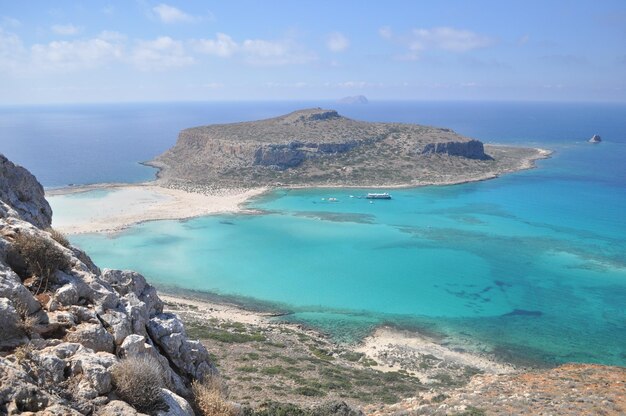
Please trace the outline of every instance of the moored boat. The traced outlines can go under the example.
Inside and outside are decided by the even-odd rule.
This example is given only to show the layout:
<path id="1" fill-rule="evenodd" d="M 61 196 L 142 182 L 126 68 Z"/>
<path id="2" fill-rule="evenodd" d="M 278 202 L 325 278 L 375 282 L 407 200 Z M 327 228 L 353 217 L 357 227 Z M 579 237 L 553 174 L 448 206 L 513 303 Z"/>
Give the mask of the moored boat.
<path id="1" fill-rule="evenodd" d="M 386 193 L 368 193 L 366 196 L 367 199 L 391 199 L 391 195 L 390 194 L 385 192 Z"/>

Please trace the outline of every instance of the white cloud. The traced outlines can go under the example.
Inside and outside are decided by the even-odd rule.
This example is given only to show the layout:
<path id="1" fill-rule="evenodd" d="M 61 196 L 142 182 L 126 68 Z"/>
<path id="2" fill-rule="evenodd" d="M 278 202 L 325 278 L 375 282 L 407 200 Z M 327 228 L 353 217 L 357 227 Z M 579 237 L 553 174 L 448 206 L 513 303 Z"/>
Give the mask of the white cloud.
<path id="1" fill-rule="evenodd" d="M 108 40 L 105 36 L 85 40 L 69 41 L 55 41 L 45 44 L 34 44 L 31 48 L 31 59 L 36 68 L 41 68 L 55 70 L 72 70 L 96 67 L 123 57 L 123 44 L 116 41 Z"/>
<path id="2" fill-rule="evenodd" d="M 12 17 L 7 16 L 3 16 L 0 20 L 0 27 L 12 28 L 16 28 L 20 26 L 21 26 L 21 22 L 17 19 Z"/>
<path id="3" fill-rule="evenodd" d="M 194 63 L 194 58 L 186 54 L 184 47 L 182 42 L 174 40 L 167 36 L 163 36 L 151 41 L 137 41 L 136 45 L 131 56 L 131 60 L 136 67 L 141 70 L 163 70 L 167 69 L 187 66 Z"/>
<path id="4" fill-rule="evenodd" d="M 228 35 L 221 33 L 216 33 L 216 39 L 204 39 L 193 41 L 192 42 L 198 52 L 213 55 L 220 57 L 231 57 L 239 48 L 236 42 Z"/>
<path id="5" fill-rule="evenodd" d="M 413 38 L 410 44 L 410 50 L 422 50 L 428 48 L 435 48 L 455 52 L 464 52 L 475 49 L 489 46 L 494 42 L 491 38 L 466 30 L 461 30 L 449 27 L 439 27 L 431 29 L 413 29 Z"/>
<path id="6" fill-rule="evenodd" d="M 223 33 L 218 33 L 215 39 L 203 39 L 190 41 L 196 51 L 202 53 L 212 55 L 223 58 L 228 58 L 232 56 L 238 56 L 246 63 L 257 66 L 275 66 L 293 64 L 303 64 L 313 61 L 317 58 L 315 54 L 306 50 L 300 45 L 291 39 L 274 40 L 254 39 L 247 39 L 240 42 L 235 41 L 232 37 Z"/>
<path id="7" fill-rule="evenodd" d="M 466 30 L 449 27 L 439 27 L 428 29 L 420 28 L 414 29 L 406 36 L 395 36 L 389 27 L 379 29 L 380 36 L 388 40 L 394 40 L 405 45 L 408 49 L 408 53 L 399 57 L 400 59 L 411 60 L 418 59 L 421 52 L 428 50 L 441 50 L 456 53 L 461 53 L 490 46 L 494 43 L 494 39 L 490 37 Z"/>
<path id="8" fill-rule="evenodd" d="M 163 3 L 152 8 L 153 13 L 164 23 L 168 24 L 177 23 L 192 22 L 198 19 L 197 18 L 184 12 L 177 8 Z"/>
<path id="9" fill-rule="evenodd" d="M 334 32 L 329 35 L 327 41 L 327 46 L 330 51 L 335 52 L 341 52 L 346 50 L 350 45 L 349 39 L 342 34 L 338 32 Z"/>
<path id="10" fill-rule="evenodd" d="M 20 63 L 24 60 L 26 51 L 20 38 L 16 34 L 4 32 L 0 27 L 0 71 L 15 72 L 19 71 L 21 66 Z"/>
<path id="11" fill-rule="evenodd" d="M 67 24 L 65 25 L 55 25 L 51 26 L 51 30 L 56 34 L 67 36 L 75 35 L 81 32 L 82 28 L 78 27 L 71 24 Z"/>
<path id="12" fill-rule="evenodd" d="M 384 85 L 380 83 L 374 83 L 362 81 L 344 81 L 346 82 L 341 82 L 334 84 L 330 84 L 333 86 L 341 88 L 347 88 L 351 89 L 355 88 L 357 89 L 369 87 L 381 87 Z"/>
<path id="13" fill-rule="evenodd" d="M 308 63 L 315 60 L 316 56 L 312 53 L 305 50 L 302 47 L 291 40 L 284 40 L 272 41 L 257 39 L 252 40 L 246 40 L 242 43 L 241 48 L 246 62 L 252 65 L 265 66 L 272 66 Z"/>
<path id="14" fill-rule="evenodd" d="M 383 26 L 385 27 L 381 27 L 378 32 L 381 37 L 385 39 L 390 39 L 393 37 L 393 33 L 391 28 L 388 26 Z"/>

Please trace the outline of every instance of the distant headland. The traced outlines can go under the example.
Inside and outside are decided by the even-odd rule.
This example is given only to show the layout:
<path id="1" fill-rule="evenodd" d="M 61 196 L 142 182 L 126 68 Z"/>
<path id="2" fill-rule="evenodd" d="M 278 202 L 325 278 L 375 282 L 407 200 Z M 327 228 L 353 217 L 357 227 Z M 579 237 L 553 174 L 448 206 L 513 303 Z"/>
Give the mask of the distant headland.
<path id="1" fill-rule="evenodd" d="M 462 136 L 449 129 L 412 124 L 356 121 L 342 116 L 336 111 L 315 108 L 296 111 L 285 115 L 265 120 L 227 124 L 217 124 L 186 129 L 181 132 L 175 146 L 147 164 L 159 168 L 159 185 L 189 190 L 242 187 L 384 187 L 450 184 L 489 179 L 505 173 L 534 167 L 534 160 L 547 157 L 549 152 L 541 149 L 486 145 L 480 141 Z"/>

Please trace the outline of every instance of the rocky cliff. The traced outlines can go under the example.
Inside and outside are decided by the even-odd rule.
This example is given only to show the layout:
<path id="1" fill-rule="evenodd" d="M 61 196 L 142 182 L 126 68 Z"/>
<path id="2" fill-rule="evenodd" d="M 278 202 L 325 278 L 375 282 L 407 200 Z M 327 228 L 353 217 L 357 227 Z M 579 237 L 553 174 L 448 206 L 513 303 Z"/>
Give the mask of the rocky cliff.
<path id="1" fill-rule="evenodd" d="M 175 146 L 148 164 L 161 168 L 160 177 L 162 183 L 173 185 L 248 186 L 297 185 L 318 185 L 373 186 L 385 184 L 447 183 L 487 177 L 528 165 L 528 159 L 540 157 L 534 149 L 515 149 L 500 147 L 488 155 L 482 142 L 462 136 L 449 129 L 401 123 L 376 123 L 353 120 L 342 116 L 333 110 L 307 109 L 270 119 L 250 122 L 204 126 L 182 130 Z"/>
<path id="2" fill-rule="evenodd" d="M 29 172 L 0 156 L 0 414 L 19 414 L 23 412 L 41 412 L 48 415 L 94 414 L 105 415 L 132 415 L 138 412 L 123 400 L 121 381 L 116 381 L 113 373 L 129 360 L 142 358 L 158 369 L 159 376 L 156 380 L 160 404 L 154 415 L 192 415 L 193 411 L 186 399 L 190 397 L 191 381 L 208 378 L 216 371 L 204 346 L 187 338 L 183 324 L 175 315 L 163 312 L 163 305 L 155 289 L 138 273 L 97 268 L 85 253 L 72 246 L 61 236 L 50 230 L 51 210 L 44 198 L 42 187 Z"/>

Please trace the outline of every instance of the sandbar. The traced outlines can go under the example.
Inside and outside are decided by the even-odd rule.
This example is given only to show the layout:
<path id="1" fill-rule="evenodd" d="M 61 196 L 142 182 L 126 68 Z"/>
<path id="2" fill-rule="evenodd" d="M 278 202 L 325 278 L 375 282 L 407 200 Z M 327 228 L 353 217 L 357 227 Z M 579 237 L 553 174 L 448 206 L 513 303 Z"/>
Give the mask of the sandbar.
<path id="1" fill-rule="evenodd" d="M 65 188 L 46 191 L 46 196 L 54 211 L 53 227 L 66 234 L 101 233 L 114 233 L 141 222 L 160 220 L 178 220 L 214 214 L 248 212 L 242 205 L 246 201 L 267 191 L 267 188 L 239 189 L 208 189 L 204 193 L 192 192 L 164 187 L 151 183 L 142 184 L 104 184 Z"/>

